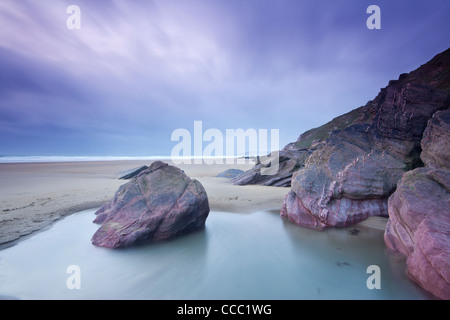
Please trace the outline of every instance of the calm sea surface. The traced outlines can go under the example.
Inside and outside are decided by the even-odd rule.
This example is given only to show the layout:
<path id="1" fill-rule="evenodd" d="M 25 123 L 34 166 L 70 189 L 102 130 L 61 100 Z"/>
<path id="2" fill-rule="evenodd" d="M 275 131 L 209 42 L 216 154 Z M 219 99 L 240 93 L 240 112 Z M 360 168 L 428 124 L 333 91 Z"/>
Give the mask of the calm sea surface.
<path id="1" fill-rule="evenodd" d="M 319 232 L 298 227 L 281 219 L 278 213 L 266 212 L 243 214 L 220 212 L 211 212 L 207 220 L 205 229 L 170 241 L 135 248 L 116 250 L 94 247 L 89 240 L 99 226 L 92 223 L 95 210 L 88 210 L 70 216 L 55 223 L 53 227 L 0 252 L 0 297 L 13 297 L 21 299 L 427 299 L 426 294 L 410 282 L 404 273 L 405 267 L 404 260 L 386 251 L 383 240 L 383 232 L 362 227 L 341 229 L 335 229 Z M 365 273 L 370 265 L 379 265 L 381 289 L 369 290 L 365 282 L 371 274 Z M 71 289 L 77 283 L 81 287 Z"/>

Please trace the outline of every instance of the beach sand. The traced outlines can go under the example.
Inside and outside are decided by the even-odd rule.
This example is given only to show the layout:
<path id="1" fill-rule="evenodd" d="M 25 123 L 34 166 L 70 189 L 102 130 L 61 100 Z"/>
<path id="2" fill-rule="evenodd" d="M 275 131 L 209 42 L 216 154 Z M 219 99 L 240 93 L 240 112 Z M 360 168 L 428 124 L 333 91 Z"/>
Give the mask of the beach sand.
<path id="1" fill-rule="evenodd" d="M 151 161 L 139 161 L 131 160 L 127 161 L 58 162 L 52 163 L 16 163 L 0 164 L 0 245 L 9 244 L 23 237 L 48 226 L 56 220 L 69 214 L 87 209 L 97 208 L 110 199 L 121 185 L 127 183 L 127 180 L 118 180 L 118 172 L 144 165 L 149 165 Z M 253 163 L 246 164 L 215 164 L 211 165 L 183 164 L 177 166 L 186 172 L 189 177 L 199 180 L 203 185 L 207 192 L 211 210 L 247 213 L 270 209 L 281 209 L 283 198 L 290 188 L 283 188 L 256 186 L 236 186 L 231 184 L 228 179 L 215 177 L 217 174 L 231 168 L 246 170 L 252 167 Z"/>
<path id="2" fill-rule="evenodd" d="M 12 244 L 30 234 L 48 227 L 53 222 L 69 214 L 92 208 L 97 208 L 110 199 L 121 185 L 128 181 L 118 179 L 118 172 L 144 165 L 149 165 L 152 161 L 136 160 L 123 161 L 62 162 L 48 163 L 16 163 L 0 164 L 0 246 L 4 247 Z M 285 196 L 291 188 L 270 187 L 257 185 L 238 186 L 231 184 L 227 178 L 217 178 L 217 174 L 231 168 L 247 170 L 254 166 L 251 160 L 246 164 L 182 164 L 177 166 L 186 172 L 189 177 L 199 180 L 205 188 L 208 195 L 211 210 L 244 213 L 250 213 L 263 210 L 280 210 Z M 372 228 L 384 230 L 386 218 L 373 217 L 360 224 Z M 170 160 L 162 160 L 168 163 L 172 164 Z"/>

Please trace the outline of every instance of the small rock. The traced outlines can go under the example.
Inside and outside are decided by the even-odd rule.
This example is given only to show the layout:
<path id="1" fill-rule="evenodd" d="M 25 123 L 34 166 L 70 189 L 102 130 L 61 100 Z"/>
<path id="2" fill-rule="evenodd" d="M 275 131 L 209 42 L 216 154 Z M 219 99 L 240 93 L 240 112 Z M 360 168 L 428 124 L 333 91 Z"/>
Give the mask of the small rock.
<path id="1" fill-rule="evenodd" d="M 243 173 L 244 172 L 243 170 L 235 169 L 229 169 L 225 171 L 218 174 L 217 177 L 229 178 L 230 179 L 235 177 Z"/>
<path id="2" fill-rule="evenodd" d="M 118 174 L 118 179 L 123 180 L 125 180 L 133 178 L 139 174 L 141 172 L 147 169 L 149 167 L 147 166 L 142 166 L 140 167 L 131 169 L 123 171 Z"/>

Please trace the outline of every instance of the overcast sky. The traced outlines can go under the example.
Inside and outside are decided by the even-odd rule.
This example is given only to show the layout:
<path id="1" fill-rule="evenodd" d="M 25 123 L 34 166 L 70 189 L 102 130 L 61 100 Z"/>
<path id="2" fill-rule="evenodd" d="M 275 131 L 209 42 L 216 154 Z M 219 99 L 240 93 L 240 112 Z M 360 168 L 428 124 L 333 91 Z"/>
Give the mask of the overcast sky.
<path id="1" fill-rule="evenodd" d="M 450 1 L 422 0 L 371 1 L 299 0 L 224 0 L 98 1 L 88 0 L 52 1 L 0 0 L 0 155 L 169 155 L 175 143 L 170 140 L 172 132 L 179 127 L 193 131 L 194 120 L 202 120 L 204 129 L 279 129 L 281 147 L 295 140 L 304 131 L 316 127 L 373 99 L 389 80 L 398 78 L 399 74 L 413 70 L 450 46 Z M 381 30 L 370 30 L 366 27 L 367 7 L 376 3 L 381 9 Z M 81 10 L 81 30 L 71 30 L 66 27 L 67 6 L 77 4 Z"/>

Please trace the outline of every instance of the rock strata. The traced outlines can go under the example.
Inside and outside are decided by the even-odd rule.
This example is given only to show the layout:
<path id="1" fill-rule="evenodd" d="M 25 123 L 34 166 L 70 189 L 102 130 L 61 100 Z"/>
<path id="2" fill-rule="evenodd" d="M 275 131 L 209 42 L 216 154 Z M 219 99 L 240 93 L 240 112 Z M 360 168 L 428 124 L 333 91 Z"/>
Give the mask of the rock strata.
<path id="1" fill-rule="evenodd" d="M 388 205 L 389 211 L 389 218 L 385 233 L 385 242 L 387 247 L 392 250 L 398 252 L 407 257 L 407 267 L 409 277 L 437 297 L 444 299 L 450 299 L 450 197 L 450 171 L 430 168 L 419 168 L 405 174 L 402 178 L 395 193 L 390 197 Z"/>
<path id="2" fill-rule="evenodd" d="M 281 187 L 290 186 L 292 174 L 301 167 L 302 167 L 305 160 L 310 151 L 306 150 L 282 150 L 277 154 L 278 169 L 276 174 L 272 174 L 264 175 L 264 169 L 269 167 L 272 157 L 268 157 L 267 161 L 261 162 L 259 160 L 255 167 L 240 174 L 232 178 L 232 183 L 237 185 L 258 184 L 268 186 L 276 186 Z"/>
<path id="3" fill-rule="evenodd" d="M 350 126 L 330 132 L 325 140 L 319 142 L 302 167 L 293 174 L 291 182 L 291 193 L 285 200 L 281 215 L 302 226 L 310 226 L 311 222 L 320 229 L 327 227 L 341 227 L 351 225 L 371 216 L 388 216 L 387 207 L 387 200 L 395 190 L 398 181 L 404 172 L 424 164 L 420 157 L 422 136 L 428 121 L 437 111 L 447 109 L 450 104 L 450 95 L 443 91 L 422 84 L 418 85 L 408 83 L 401 86 L 395 83 L 382 90 L 375 100 L 354 111 L 355 118 Z M 301 206 L 295 205 L 291 201 L 301 202 Z M 309 215 L 306 220 L 299 218 Z"/>
<path id="4" fill-rule="evenodd" d="M 443 299 L 450 299 L 450 175 L 449 165 L 450 150 L 448 143 L 450 139 L 450 109 L 436 113 L 429 121 L 424 133 L 421 143 L 423 151 L 420 156 L 426 167 L 415 169 L 404 174 L 395 191 L 388 201 L 389 220 L 384 235 L 386 247 L 407 257 L 407 268 L 409 277 L 436 297 Z"/>
<path id="5" fill-rule="evenodd" d="M 450 170 L 450 110 L 446 110 L 444 111 L 436 112 L 430 120 L 426 129 L 425 130 L 423 139 L 421 141 L 422 152 L 420 156 L 424 164 L 429 167 L 436 168 L 440 168 Z"/>
<path id="6" fill-rule="evenodd" d="M 427 128 L 437 137 L 449 129 L 439 125 L 445 115 L 438 112 L 446 110 L 450 107 L 450 48 L 411 73 L 400 75 L 399 79 L 390 81 L 388 85 L 380 90 L 379 94 L 365 105 L 339 117 L 318 128 L 312 129 L 302 134 L 297 141 L 289 144 L 280 152 L 280 169 L 276 174 L 263 177 L 260 173 L 264 165 L 260 164 L 233 179 L 235 184 L 257 184 L 279 186 L 291 186 L 291 191 L 286 197 L 281 211 L 281 215 L 299 225 L 318 229 L 348 226 L 361 221 L 371 216 L 388 216 L 388 199 L 396 189 L 397 183 L 405 172 L 425 165 L 423 161 L 436 162 L 431 157 L 438 152 L 421 141 L 430 119 L 432 125 Z M 448 140 L 442 138 L 433 148 L 448 150 Z M 441 160 L 448 164 L 448 158 Z M 421 159 L 422 148 L 425 154 Z"/>
<path id="7" fill-rule="evenodd" d="M 328 227 L 342 227 L 351 225 L 371 216 L 390 216 L 385 231 L 385 242 L 387 247 L 406 256 L 408 274 L 411 279 L 438 298 L 450 299 L 450 112 L 450 48 L 411 73 L 401 75 L 398 80 L 390 81 L 387 87 L 382 89 L 375 99 L 363 106 L 333 120 L 324 126 L 311 130 L 300 136 L 299 140 L 285 147 L 291 151 L 300 150 L 310 153 L 292 175 L 291 190 L 284 200 L 281 215 L 298 225 L 321 230 Z"/>

